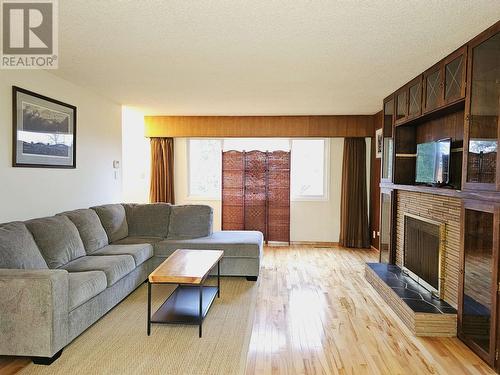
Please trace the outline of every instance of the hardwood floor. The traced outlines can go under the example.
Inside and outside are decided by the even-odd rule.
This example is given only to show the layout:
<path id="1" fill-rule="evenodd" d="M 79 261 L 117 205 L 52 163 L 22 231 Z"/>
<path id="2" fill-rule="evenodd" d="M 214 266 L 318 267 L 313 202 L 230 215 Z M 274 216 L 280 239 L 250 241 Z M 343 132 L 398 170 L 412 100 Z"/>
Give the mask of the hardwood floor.
<path id="1" fill-rule="evenodd" d="M 285 248 L 274 247 L 266 248 L 260 280 L 255 319 L 247 362 L 246 374 L 454 374 L 494 374 L 492 370 L 456 338 L 415 338 L 365 280 L 363 264 L 368 261 L 376 261 L 379 253 L 373 250 L 353 250 L 338 248 L 293 247 Z"/>
<path id="2" fill-rule="evenodd" d="M 322 248 L 301 245 L 288 247 L 266 247 L 262 267 L 252 336 L 247 361 L 246 374 L 454 374 L 495 374 L 492 370 L 456 338 L 415 338 L 364 279 L 364 262 L 377 260 L 378 254 L 375 250 L 351 250 L 338 247 Z M 14 374 L 29 362 L 24 359 L 0 358 L 0 374 Z"/>

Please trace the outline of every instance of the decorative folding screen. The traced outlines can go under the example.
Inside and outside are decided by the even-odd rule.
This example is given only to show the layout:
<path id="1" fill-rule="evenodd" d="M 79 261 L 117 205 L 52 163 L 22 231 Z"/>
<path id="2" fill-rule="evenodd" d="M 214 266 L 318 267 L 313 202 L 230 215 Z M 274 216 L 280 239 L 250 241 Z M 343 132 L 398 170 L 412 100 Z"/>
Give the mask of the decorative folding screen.
<path id="1" fill-rule="evenodd" d="M 268 220 L 267 237 L 269 241 L 275 241 L 290 242 L 290 152 L 277 151 L 267 154 L 268 167 L 267 188 L 267 193 L 268 211 L 267 216 Z"/>
<path id="2" fill-rule="evenodd" d="M 290 152 L 279 151 L 269 152 L 254 151 L 248 152 L 228 151 L 223 153 L 222 160 L 222 228 L 226 230 L 257 230 L 262 232 L 266 241 L 290 242 Z"/>
<path id="3" fill-rule="evenodd" d="M 266 152 L 254 151 L 244 153 L 245 158 L 244 181 L 244 230 L 256 230 L 260 231 L 264 234 L 264 238 L 268 241 L 267 230 L 267 159 Z"/>
<path id="4" fill-rule="evenodd" d="M 235 151 L 223 152 L 222 157 L 222 227 L 226 230 L 240 230 L 244 229 L 245 220 L 244 217 L 244 192 L 245 190 L 244 183 L 245 158 L 243 153 Z"/>

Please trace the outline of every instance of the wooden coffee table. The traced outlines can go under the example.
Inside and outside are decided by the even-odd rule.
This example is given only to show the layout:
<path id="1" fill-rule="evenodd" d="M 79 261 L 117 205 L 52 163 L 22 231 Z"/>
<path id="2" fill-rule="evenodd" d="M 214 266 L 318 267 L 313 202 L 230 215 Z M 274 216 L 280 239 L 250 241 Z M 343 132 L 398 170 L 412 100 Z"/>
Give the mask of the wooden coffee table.
<path id="1" fill-rule="evenodd" d="M 220 298 L 220 262 L 224 252 L 220 250 L 194 250 L 178 249 L 153 271 L 148 278 L 148 311 L 147 332 L 150 336 L 152 323 L 173 324 L 194 324 L 199 325 L 199 337 L 202 337 L 202 323 L 216 296 Z M 151 316 L 151 288 L 153 284 L 179 284 L 175 290 L 155 313 Z M 217 286 L 203 286 L 209 273 L 217 264 Z"/>

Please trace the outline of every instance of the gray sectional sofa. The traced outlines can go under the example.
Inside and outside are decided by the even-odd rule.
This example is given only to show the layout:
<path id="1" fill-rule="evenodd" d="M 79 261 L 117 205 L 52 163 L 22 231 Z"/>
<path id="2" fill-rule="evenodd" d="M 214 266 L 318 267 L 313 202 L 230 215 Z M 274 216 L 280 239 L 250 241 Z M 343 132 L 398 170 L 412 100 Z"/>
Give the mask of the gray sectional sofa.
<path id="1" fill-rule="evenodd" d="M 66 212 L 54 216 L 26 221 L 0 224 L 0 355 L 31 356 L 35 363 L 49 364 L 59 356 L 63 348 L 145 281 L 149 273 L 178 248 L 199 249 L 221 249 L 225 251 L 221 266 L 221 275 L 245 276 L 250 280 L 257 280 L 263 243 L 262 233 L 253 231 L 212 231 L 213 212 L 209 206 L 197 205 L 178 206 L 160 203 L 156 204 L 113 204 Z"/>

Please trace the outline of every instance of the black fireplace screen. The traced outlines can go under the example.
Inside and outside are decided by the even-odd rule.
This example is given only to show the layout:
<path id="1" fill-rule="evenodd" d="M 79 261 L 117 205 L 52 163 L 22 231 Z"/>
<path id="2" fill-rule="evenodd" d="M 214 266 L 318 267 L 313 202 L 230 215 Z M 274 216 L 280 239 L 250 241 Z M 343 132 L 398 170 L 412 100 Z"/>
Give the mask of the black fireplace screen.
<path id="1" fill-rule="evenodd" d="M 404 267 L 428 284 L 437 291 L 439 291 L 440 251 L 440 225 L 432 223 L 409 216 L 405 216 L 404 256 Z"/>

